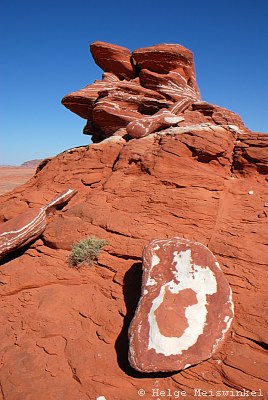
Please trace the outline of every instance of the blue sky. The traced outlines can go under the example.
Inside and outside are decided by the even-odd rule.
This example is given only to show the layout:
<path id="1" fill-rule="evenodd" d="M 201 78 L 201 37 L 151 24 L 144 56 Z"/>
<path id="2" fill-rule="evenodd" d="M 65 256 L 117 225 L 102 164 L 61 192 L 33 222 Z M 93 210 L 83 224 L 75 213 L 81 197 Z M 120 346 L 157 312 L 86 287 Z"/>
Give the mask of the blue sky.
<path id="1" fill-rule="evenodd" d="M 254 131 L 268 132 L 268 26 L 268 0 L 190 0 L 171 0 L 167 1 L 151 0 L 122 1 L 118 0 L 71 0 L 4 0 L 0 6 L 0 91 L 0 164 L 19 164 L 27 160 L 52 156 L 71 147 L 88 144 L 91 137 L 81 134 L 85 121 L 61 105 L 61 99 L 66 94 L 79 89 L 101 77 L 101 71 L 94 63 L 89 52 L 89 43 L 98 40 L 117 44 L 127 47 L 131 50 L 159 43 L 180 43 L 194 52 L 197 80 L 201 91 L 202 99 L 229 109 L 239 114 L 247 126 Z"/>

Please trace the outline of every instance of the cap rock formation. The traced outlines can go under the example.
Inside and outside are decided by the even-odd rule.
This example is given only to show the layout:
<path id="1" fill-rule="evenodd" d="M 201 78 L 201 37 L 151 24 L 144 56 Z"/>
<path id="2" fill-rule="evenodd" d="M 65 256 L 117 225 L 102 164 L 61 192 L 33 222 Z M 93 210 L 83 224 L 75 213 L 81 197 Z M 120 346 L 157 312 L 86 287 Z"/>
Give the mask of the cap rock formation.
<path id="1" fill-rule="evenodd" d="M 268 219 L 267 177 L 268 169 L 268 134 L 249 131 L 238 115 L 228 110 L 201 100 L 195 77 L 192 53 L 180 45 L 159 45 L 136 50 L 132 52 L 119 46 L 96 42 L 91 45 L 92 58 L 104 71 L 102 79 L 63 98 L 63 105 L 86 120 L 84 133 L 92 135 L 93 144 L 68 150 L 40 164 L 34 177 L 24 185 L 0 197 L 0 222 L 5 224 L 23 213 L 44 207 L 56 194 L 71 188 L 78 192 L 61 209 L 47 214 L 46 225 L 39 237 L 2 258 L 0 262 L 2 311 L 0 316 L 1 354 L 0 380 L 1 384 L 0 398 L 7 400 L 33 399 L 44 400 L 103 399 L 110 400 L 143 398 L 148 399 L 183 393 L 190 400 L 218 394 L 218 398 L 238 397 L 242 392 L 248 397 L 267 396 L 267 291 L 266 282 Z M 202 358 L 210 357 L 194 366 L 195 358 L 175 367 L 180 368 L 191 362 L 190 368 L 168 372 L 141 372 L 132 368 L 128 360 L 130 325 L 141 297 L 143 248 L 155 240 L 169 240 L 174 238 L 204 245 L 220 265 L 223 275 L 217 275 L 224 299 L 228 298 L 228 284 L 232 289 L 235 314 L 231 327 L 212 355 L 210 349 L 227 326 L 227 316 L 231 317 L 231 309 L 223 307 L 221 312 L 212 301 L 213 295 L 207 295 L 208 306 L 222 324 L 205 343 L 209 343 Z M 92 234 L 108 242 L 94 265 L 71 268 L 68 262 L 72 245 Z M 193 291 L 187 290 L 187 298 L 180 299 L 180 310 L 196 300 Z M 190 244 L 191 256 L 197 266 L 201 267 L 200 258 L 194 256 L 194 245 Z M 208 266 L 214 274 L 220 273 L 211 260 Z M 183 312 L 174 315 L 181 318 L 181 328 L 186 326 Z M 169 336 L 170 323 L 164 326 L 160 328 Z M 155 314 L 160 317 L 163 310 L 161 306 Z M 178 254 L 187 251 L 178 245 Z M 167 300 L 173 300 L 166 289 Z M 172 280 L 167 275 L 166 284 Z"/>

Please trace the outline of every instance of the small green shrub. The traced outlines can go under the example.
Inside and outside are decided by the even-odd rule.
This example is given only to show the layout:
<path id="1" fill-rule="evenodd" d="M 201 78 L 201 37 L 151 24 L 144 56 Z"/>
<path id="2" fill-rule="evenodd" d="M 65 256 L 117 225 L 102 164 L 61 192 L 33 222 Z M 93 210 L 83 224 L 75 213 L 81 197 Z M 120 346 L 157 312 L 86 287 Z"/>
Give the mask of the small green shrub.
<path id="1" fill-rule="evenodd" d="M 84 263 L 91 264 L 97 258 L 100 253 L 102 249 L 107 243 L 107 241 L 103 239 L 100 239 L 92 235 L 88 238 L 76 243 L 72 246 L 71 254 L 69 260 L 70 264 L 75 267 L 77 267 Z"/>

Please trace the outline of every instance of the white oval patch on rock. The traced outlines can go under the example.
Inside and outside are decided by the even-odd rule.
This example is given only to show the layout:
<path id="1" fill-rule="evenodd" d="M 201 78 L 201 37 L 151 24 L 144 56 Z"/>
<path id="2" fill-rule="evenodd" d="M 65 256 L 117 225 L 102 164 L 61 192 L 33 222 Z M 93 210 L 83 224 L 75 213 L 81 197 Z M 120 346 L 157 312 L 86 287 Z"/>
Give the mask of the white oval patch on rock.
<path id="1" fill-rule="evenodd" d="M 227 281 L 211 251 L 204 245 L 181 238 L 174 238 L 162 240 L 154 240 L 145 247 L 143 253 L 143 269 L 142 292 L 141 298 L 129 330 L 129 361 L 132 367 L 141 372 L 174 371 L 180 370 L 210 358 L 222 343 L 231 325 L 233 314 L 232 292 Z"/>

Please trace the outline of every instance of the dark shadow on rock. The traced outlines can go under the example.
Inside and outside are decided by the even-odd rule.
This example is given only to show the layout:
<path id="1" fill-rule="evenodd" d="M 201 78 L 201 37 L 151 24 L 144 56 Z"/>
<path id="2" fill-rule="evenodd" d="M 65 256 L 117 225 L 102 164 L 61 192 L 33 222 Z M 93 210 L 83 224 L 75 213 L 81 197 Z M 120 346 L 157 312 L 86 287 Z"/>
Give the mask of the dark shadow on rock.
<path id="1" fill-rule="evenodd" d="M 134 316 L 141 294 L 142 270 L 142 263 L 134 263 L 130 269 L 126 273 L 124 277 L 123 285 L 123 289 L 124 299 L 126 306 L 126 315 L 124 319 L 123 327 L 117 339 L 115 344 L 115 348 L 117 355 L 117 359 L 119 367 L 129 376 L 136 378 L 162 378 L 169 377 L 175 374 L 177 372 L 168 372 L 146 373 L 142 373 L 135 370 L 131 367 L 128 361 L 128 331 L 130 323 Z"/>
<path id="2" fill-rule="evenodd" d="M 29 243 L 20 247 L 19 248 L 14 250 L 5 256 L 0 260 L 0 266 L 13 260 L 21 256 L 30 248 L 34 241 L 33 241 Z"/>

